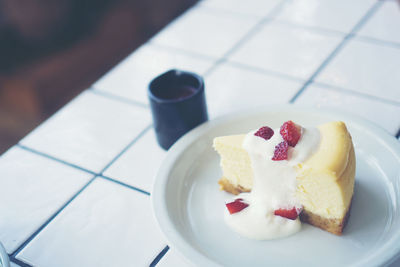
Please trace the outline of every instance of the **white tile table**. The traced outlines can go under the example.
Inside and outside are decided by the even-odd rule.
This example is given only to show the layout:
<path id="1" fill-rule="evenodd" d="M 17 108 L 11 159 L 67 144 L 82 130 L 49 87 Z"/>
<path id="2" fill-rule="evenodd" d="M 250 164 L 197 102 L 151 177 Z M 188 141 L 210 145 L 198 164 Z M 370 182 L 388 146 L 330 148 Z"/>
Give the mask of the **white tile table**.
<path id="1" fill-rule="evenodd" d="M 357 0 L 353 1 L 309 0 L 248 0 L 204 0 L 183 14 L 98 81 L 0 157 L 0 241 L 4 244 L 14 266 L 169 266 L 194 266 L 166 243 L 158 228 L 151 212 L 149 197 L 154 176 L 166 154 L 156 143 L 146 93 L 147 83 L 155 76 L 171 68 L 178 68 L 193 71 L 204 76 L 209 114 L 212 119 L 230 112 L 257 106 L 284 103 L 322 107 L 332 107 L 360 115 L 379 125 L 400 140 L 400 30 L 400 10 L 397 1 Z M 390 265 L 400 267 L 400 259 Z"/>

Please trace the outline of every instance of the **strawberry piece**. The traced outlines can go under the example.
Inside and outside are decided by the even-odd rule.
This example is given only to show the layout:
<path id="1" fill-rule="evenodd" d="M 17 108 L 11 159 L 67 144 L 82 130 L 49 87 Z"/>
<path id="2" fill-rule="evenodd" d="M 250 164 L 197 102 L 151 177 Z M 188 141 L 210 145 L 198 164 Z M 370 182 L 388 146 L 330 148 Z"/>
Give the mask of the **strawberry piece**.
<path id="1" fill-rule="evenodd" d="M 288 121 L 284 123 L 283 124 L 280 129 L 280 133 L 283 138 L 289 145 L 290 146 L 295 147 L 299 140 L 301 136 L 301 127 L 293 122 L 294 121 Z"/>
<path id="2" fill-rule="evenodd" d="M 250 205 L 246 204 L 248 203 L 241 202 L 244 200 L 240 198 L 238 200 L 237 198 L 234 202 L 226 203 L 226 206 L 230 214 L 233 214 L 239 212 Z"/>
<path id="3" fill-rule="evenodd" d="M 291 209 L 283 209 L 283 208 L 275 210 L 274 213 L 274 215 L 280 216 L 291 220 L 295 220 L 301 212 L 302 210 L 302 208 L 298 208 L 294 207 Z"/>
<path id="4" fill-rule="evenodd" d="M 288 158 L 288 143 L 285 141 L 284 141 L 275 146 L 274 155 L 272 158 L 273 161 L 287 160 Z"/>
<path id="5" fill-rule="evenodd" d="M 264 126 L 262 127 L 253 135 L 258 136 L 266 140 L 269 140 L 274 134 L 273 128 L 272 130 L 271 128 L 267 126 Z"/>

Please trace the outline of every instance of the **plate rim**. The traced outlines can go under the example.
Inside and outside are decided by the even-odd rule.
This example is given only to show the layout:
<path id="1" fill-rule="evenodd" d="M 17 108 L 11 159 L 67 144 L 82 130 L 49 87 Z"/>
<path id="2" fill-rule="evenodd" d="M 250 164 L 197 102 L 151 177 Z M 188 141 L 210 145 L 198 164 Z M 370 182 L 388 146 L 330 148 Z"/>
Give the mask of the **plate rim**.
<path id="1" fill-rule="evenodd" d="M 266 107 L 257 107 L 230 113 L 216 118 L 206 122 L 198 126 L 187 133 L 182 137 L 169 149 L 165 158 L 158 170 L 153 183 L 151 194 L 151 203 L 153 214 L 161 231 L 168 242 L 168 245 L 190 262 L 201 265 L 212 266 L 220 266 L 219 263 L 204 255 L 190 245 L 179 233 L 169 217 L 167 210 L 165 199 L 166 191 L 166 186 L 169 176 L 165 175 L 171 170 L 181 154 L 195 141 L 208 131 L 221 124 L 262 113 L 272 112 L 274 113 L 299 111 L 309 113 L 316 113 L 321 116 L 338 117 L 345 118 L 356 123 L 381 138 L 395 153 L 400 161 L 400 142 L 384 128 L 367 119 L 357 115 L 333 108 L 327 108 L 313 107 L 289 104 L 282 104 L 280 105 L 270 105 Z M 367 264 L 383 265 L 392 262 L 400 257 L 400 242 L 395 243 L 396 240 L 400 241 L 400 228 L 389 242 L 374 252 L 372 256 L 377 255 L 370 260 L 370 256 L 355 264 L 361 266 Z M 391 248 L 386 251 L 382 248 Z"/>

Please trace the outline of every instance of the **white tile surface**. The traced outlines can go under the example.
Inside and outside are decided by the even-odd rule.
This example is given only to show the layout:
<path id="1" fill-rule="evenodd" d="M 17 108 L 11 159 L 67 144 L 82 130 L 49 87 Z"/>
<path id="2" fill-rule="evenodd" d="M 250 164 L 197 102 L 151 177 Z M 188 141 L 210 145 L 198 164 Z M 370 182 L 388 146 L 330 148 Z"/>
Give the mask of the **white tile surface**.
<path id="1" fill-rule="evenodd" d="M 272 104 L 287 103 L 302 86 L 302 82 L 287 80 L 278 77 L 255 72 L 234 66 L 227 64 L 219 65 L 206 79 L 206 96 L 208 109 L 210 118 L 245 109 Z"/>
<path id="2" fill-rule="evenodd" d="M 10 266 L 13 267 L 20 267 L 20 266 L 12 262 L 10 262 Z"/>
<path id="3" fill-rule="evenodd" d="M 104 172 L 104 175 L 141 189 L 150 192 L 152 187 L 153 181 L 158 169 L 162 162 L 166 154 L 166 152 L 158 145 L 153 127 L 151 128 L 136 142 L 117 160 Z"/>
<path id="4" fill-rule="evenodd" d="M 361 97 L 315 85 L 311 85 L 303 92 L 295 102 L 296 104 L 311 105 L 318 107 L 331 107 L 346 111 L 363 117 L 377 124 L 385 129 L 392 134 L 396 134 L 400 126 L 400 116 L 394 116 L 394 114 L 400 114 L 400 105 L 396 105 L 388 104 L 362 97 Z"/>
<path id="5" fill-rule="evenodd" d="M 177 252 L 173 249 L 170 248 L 167 253 L 163 256 L 157 265 L 157 267 L 193 267 L 196 266 L 190 263 L 185 259 Z"/>
<path id="6" fill-rule="evenodd" d="M 185 54 L 158 46 L 150 45 L 145 45 L 139 49 L 92 86 L 96 89 L 126 98 L 148 104 L 147 89 L 151 80 L 160 74 L 174 68 L 195 72 L 201 75 L 212 65 L 215 60 L 202 57 Z"/>
<path id="7" fill-rule="evenodd" d="M 153 218 L 150 205 L 150 198 L 146 195 L 105 180 L 98 178 L 90 185 L 31 242 L 17 255 L 18 259 L 23 260 L 36 266 L 47 267 L 94 266 L 98 267 L 121 266 L 148 266 L 165 246 L 164 240 L 159 231 Z"/>
<path id="8" fill-rule="evenodd" d="M 392 47 L 362 42 L 356 39 L 349 42 L 316 78 L 316 81 L 325 83 L 371 95 L 395 101 L 400 102 L 400 92 L 399 88 L 400 80 L 400 50 Z"/>
<path id="9" fill-rule="evenodd" d="M 358 34 L 383 40 L 388 41 L 400 43 L 400 4 L 395 1 L 385 1 L 379 9 L 366 23 L 361 29 Z"/>
<path id="10" fill-rule="evenodd" d="M 198 53 L 215 57 L 221 57 L 232 47 L 256 24 L 258 20 L 251 18 L 236 17 L 225 13 L 205 8 L 198 7 L 191 10 L 176 20 L 151 40 L 156 43 Z"/>
<path id="11" fill-rule="evenodd" d="M 230 63 L 220 64 L 206 79 L 207 102 L 211 118 L 242 109 L 287 102 L 326 58 L 342 39 L 344 35 L 309 29 L 295 24 L 343 32 L 349 32 L 376 0 L 332 1 L 294 0 L 288 2 L 277 16 L 278 21 L 267 23 L 229 58 Z M 88 188 L 66 207 L 17 257 L 35 266 L 148 266 L 166 244 L 151 213 L 150 200 L 146 195 L 98 177 Z M 148 44 L 139 49 L 94 85 L 95 90 L 147 104 L 147 88 L 149 81 L 157 75 L 171 68 L 178 68 L 204 74 L 214 62 L 228 51 L 263 17 L 277 4 L 280 0 L 206 0 L 176 20 L 152 40 L 153 44 Z M 363 42 L 363 36 L 387 41 L 400 43 L 400 13 L 397 1 L 386 1 L 357 34 L 361 37 L 350 40 L 315 80 L 345 89 L 337 90 L 312 83 L 294 104 L 337 108 L 360 115 L 378 124 L 393 134 L 397 134 L 400 124 L 400 105 L 386 103 L 345 91 L 350 90 L 394 101 L 400 102 L 400 49 L 389 46 Z M 111 100 L 91 92 L 85 92 L 23 140 L 22 144 L 93 171 L 98 172 L 147 126 L 151 123 L 150 110 Z M 0 192 L 0 239 L 10 253 L 14 250 L 90 179 L 92 175 L 14 147 L 0 158 Z M 166 153 L 158 146 L 152 128 L 103 173 L 112 178 L 150 192 L 154 176 Z M 156 266 L 193 266 L 171 248 Z M 237 62 L 260 69 L 297 77 L 299 82 L 239 67 L 231 62 Z M 400 266 L 400 259 L 389 266 Z M 142 162 L 152 162 L 152 168 Z"/>
<path id="12" fill-rule="evenodd" d="M 12 253 L 32 234 L 44 223 L 93 177 L 92 175 L 21 149 L 16 146 L 1 156 L 0 161 L 0 231 L 0 239 L 8 253 Z"/>
<path id="13" fill-rule="evenodd" d="M 331 30 L 335 30 L 347 33 L 351 31 L 351 30 L 366 13 L 376 1 L 374 0 L 354 0 L 350 1 L 344 0 L 327 0 L 323 1 L 319 0 L 292 0 L 286 2 L 281 12 L 277 16 L 278 19 L 292 22 L 298 24 L 315 27 L 323 28 Z"/>
<path id="14" fill-rule="evenodd" d="M 71 102 L 49 120 L 43 124 L 21 141 L 23 145 L 51 155 L 58 158 L 96 172 L 98 172 L 104 167 L 132 140 L 148 125 L 151 124 L 150 111 L 141 107 L 137 107 L 106 98 L 88 91 L 83 93 Z"/>
<path id="15" fill-rule="evenodd" d="M 333 34 L 323 35 L 312 30 L 296 27 L 275 22 L 272 22 L 265 25 L 263 29 L 254 36 L 235 52 L 230 58 L 230 60 L 247 64 L 249 65 L 290 75 L 303 79 L 307 79 L 316 71 L 318 67 L 328 56 L 334 49 L 342 39 L 342 34 Z"/>
<path id="16" fill-rule="evenodd" d="M 274 7 L 282 0 L 267 0 L 269 1 L 262 0 L 245 0 L 247 1 L 239 0 L 207 0 L 200 2 L 201 7 L 202 6 L 223 10 L 242 15 L 247 15 L 255 17 L 263 17 L 269 14 Z"/>

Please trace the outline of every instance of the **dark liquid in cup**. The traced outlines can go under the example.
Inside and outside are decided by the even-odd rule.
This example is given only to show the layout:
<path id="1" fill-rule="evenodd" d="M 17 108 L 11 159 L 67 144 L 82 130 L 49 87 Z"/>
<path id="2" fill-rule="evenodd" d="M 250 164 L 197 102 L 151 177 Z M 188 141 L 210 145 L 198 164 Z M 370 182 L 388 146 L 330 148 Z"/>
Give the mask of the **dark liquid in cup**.
<path id="1" fill-rule="evenodd" d="M 196 92 L 196 88 L 190 86 L 184 85 L 180 85 L 182 86 L 177 86 L 170 88 L 162 90 L 158 90 L 157 95 L 157 97 L 168 100 L 177 100 L 186 98 L 192 95 Z"/>

